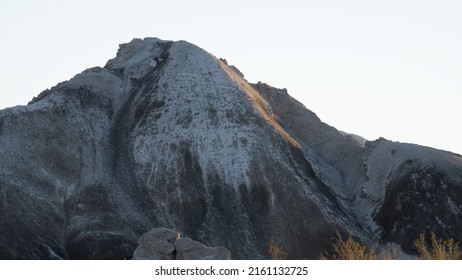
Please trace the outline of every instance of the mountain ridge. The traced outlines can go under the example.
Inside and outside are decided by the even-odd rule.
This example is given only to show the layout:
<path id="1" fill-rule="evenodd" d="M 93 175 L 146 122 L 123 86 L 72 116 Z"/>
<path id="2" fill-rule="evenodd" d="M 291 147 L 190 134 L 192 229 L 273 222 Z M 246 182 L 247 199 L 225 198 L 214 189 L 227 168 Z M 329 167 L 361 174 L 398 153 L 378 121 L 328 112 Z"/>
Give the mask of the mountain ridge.
<path id="1" fill-rule="evenodd" d="M 291 258 L 314 258 L 327 249 L 336 230 L 354 236 L 367 243 L 394 241 L 410 251 L 410 239 L 421 230 L 433 230 L 443 237 L 450 235 L 458 240 L 458 214 L 460 210 L 460 195 L 462 160 L 460 156 L 423 147 L 391 142 L 384 139 L 363 142 L 360 138 L 346 134 L 324 123 L 302 104 L 289 96 L 286 90 L 276 89 L 262 83 L 249 84 L 237 68 L 185 41 L 165 41 L 155 38 L 147 38 L 120 45 L 117 55 L 104 66 L 87 69 L 73 78 L 41 93 L 26 106 L 0 110 L 0 145 L 2 153 L 0 164 L 1 222 L 0 257 L 6 259 L 64 258 L 77 259 L 110 259 L 131 258 L 139 236 L 154 227 L 165 227 L 177 230 L 209 246 L 222 245 L 230 249 L 233 258 L 243 259 L 266 258 L 268 241 L 276 240 L 286 248 Z M 423 184 L 430 200 L 439 204 L 422 207 L 409 193 L 416 193 L 417 183 Z M 408 230 L 406 220 L 423 220 Z M 430 213 L 442 216 L 433 220 L 425 218 Z M 399 215 L 398 207 L 408 210 L 408 214 Z"/>

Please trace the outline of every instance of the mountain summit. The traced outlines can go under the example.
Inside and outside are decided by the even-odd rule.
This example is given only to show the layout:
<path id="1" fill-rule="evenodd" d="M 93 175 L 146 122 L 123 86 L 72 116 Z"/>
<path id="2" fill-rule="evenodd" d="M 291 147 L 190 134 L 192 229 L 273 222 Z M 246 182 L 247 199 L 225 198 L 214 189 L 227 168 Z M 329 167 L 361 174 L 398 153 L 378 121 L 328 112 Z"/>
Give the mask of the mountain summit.
<path id="1" fill-rule="evenodd" d="M 273 239 L 283 246 L 291 258 L 316 258 L 327 249 L 336 231 L 352 235 L 366 243 L 392 241 L 411 251 L 413 241 L 421 231 L 436 232 L 438 236 L 462 240 L 462 156 L 412 144 L 397 143 L 382 139 L 370 142 L 359 137 L 341 132 L 323 122 L 284 90 L 261 83 L 250 84 L 237 68 L 189 43 L 146 38 L 120 45 L 117 55 L 104 66 L 89 69 L 39 95 L 28 104 L 0 111 L 0 259 L 116 259 L 131 258 L 141 235 L 154 227 L 170 228 L 209 246 L 223 246 L 229 249 L 234 259 L 268 258 L 268 245 Z"/>

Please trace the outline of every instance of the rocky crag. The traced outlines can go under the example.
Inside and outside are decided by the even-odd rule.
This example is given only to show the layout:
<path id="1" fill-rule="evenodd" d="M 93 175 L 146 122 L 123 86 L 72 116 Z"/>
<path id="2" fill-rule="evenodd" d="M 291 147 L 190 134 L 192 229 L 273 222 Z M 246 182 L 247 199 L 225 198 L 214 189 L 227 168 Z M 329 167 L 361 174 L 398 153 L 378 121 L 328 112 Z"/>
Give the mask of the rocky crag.
<path id="1" fill-rule="evenodd" d="M 384 139 L 370 141 L 342 132 L 326 124 L 285 91 L 262 83 L 252 84 L 234 67 L 189 43 L 146 38 L 121 45 L 116 57 L 102 67 L 91 68 L 37 96 L 26 106 L 18 106 L 0 111 L 0 259 L 131 259 L 141 235 L 155 227 L 172 228 L 208 246 L 223 246 L 231 250 L 231 258 L 242 259 L 268 258 L 267 247 L 270 240 L 275 240 L 285 248 L 291 258 L 315 258 L 328 247 L 336 230 L 356 237 L 367 244 L 376 240 L 397 242 L 406 250 L 412 250 L 412 241 L 422 231 L 435 231 L 439 237 L 462 240 L 461 206 L 462 200 L 462 156 L 422 146 L 392 142 Z"/>

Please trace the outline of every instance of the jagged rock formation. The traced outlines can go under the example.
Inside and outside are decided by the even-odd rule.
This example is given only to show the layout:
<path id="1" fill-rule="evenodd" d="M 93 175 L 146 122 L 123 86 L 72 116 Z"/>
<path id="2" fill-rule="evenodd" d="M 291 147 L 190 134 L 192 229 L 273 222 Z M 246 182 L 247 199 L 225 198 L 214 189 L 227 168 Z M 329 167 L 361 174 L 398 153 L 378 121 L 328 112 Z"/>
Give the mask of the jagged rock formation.
<path id="1" fill-rule="evenodd" d="M 201 243 L 194 241 L 188 237 L 180 237 L 179 233 L 165 228 L 154 228 L 140 237 L 139 244 L 133 255 L 133 260 L 231 260 L 230 252 L 225 247 L 207 247 Z"/>
<path id="2" fill-rule="evenodd" d="M 121 45 L 116 57 L 102 67 L 91 68 L 37 96 L 28 106 L 20 106 L 0 111 L 0 258 L 9 259 L 65 258 L 76 259 L 120 259 L 132 257 L 140 235 L 155 227 L 173 228 L 208 246 L 222 245 L 230 249 L 234 259 L 267 258 L 267 244 L 272 238 L 285 247 L 291 258 L 315 258 L 328 247 L 335 230 L 351 234 L 365 242 L 375 240 L 394 241 L 409 249 L 412 241 L 421 230 L 434 231 L 441 237 L 450 236 L 462 241 L 460 226 L 462 173 L 462 156 L 415 145 L 396 143 L 381 139 L 372 142 L 341 132 L 321 122 L 317 116 L 283 91 L 261 83 L 251 85 L 238 70 L 201 49 L 184 41 L 174 42 L 148 38 Z"/>

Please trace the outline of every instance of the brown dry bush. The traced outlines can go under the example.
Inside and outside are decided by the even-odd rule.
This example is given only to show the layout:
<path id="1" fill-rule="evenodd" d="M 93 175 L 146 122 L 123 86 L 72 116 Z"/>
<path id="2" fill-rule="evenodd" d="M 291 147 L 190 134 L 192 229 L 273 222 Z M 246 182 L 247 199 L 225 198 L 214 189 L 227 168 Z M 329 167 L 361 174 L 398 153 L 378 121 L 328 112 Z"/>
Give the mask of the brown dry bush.
<path id="1" fill-rule="evenodd" d="M 426 242 L 425 233 L 421 233 L 418 238 L 414 240 L 414 244 L 417 248 L 418 254 L 417 258 L 423 260 L 454 260 L 461 259 L 462 254 L 459 248 L 459 243 L 455 242 L 452 238 L 448 240 L 443 241 L 442 239 L 437 240 L 435 233 L 432 232 L 430 237 L 431 245 L 429 249 Z"/>
<path id="2" fill-rule="evenodd" d="M 341 260 L 377 260 L 376 252 L 377 244 L 368 249 L 365 245 L 363 245 L 356 241 L 350 236 L 345 240 L 343 240 L 339 232 L 337 230 L 337 235 L 335 243 L 332 245 L 333 249 L 333 254 L 325 253 L 320 256 L 320 259 L 324 259 Z"/>
<path id="3" fill-rule="evenodd" d="M 283 248 L 283 247 L 278 244 L 275 240 L 271 240 L 268 247 L 268 253 L 271 257 L 272 260 L 283 260 L 287 259 L 288 255 Z"/>
<path id="4" fill-rule="evenodd" d="M 350 236 L 344 241 L 338 231 L 333 246 L 333 251 L 331 254 L 325 253 L 321 255 L 320 259 L 347 260 L 374 260 L 378 259 L 385 260 L 397 260 L 402 258 L 402 252 L 399 246 L 393 243 L 391 245 L 388 249 L 377 254 L 377 243 L 368 249 L 366 246 L 356 241 Z M 456 260 L 462 258 L 462 253 L 459 247 L 459 243 L 455 242 L 452 238 L 447 240 L 437 239 L 436 235 L 432 232 L 430 236 L 430 240 L 428 243 L 425 237 L 425 233 L 421 233 L 417 239 L 413 241 L 418 253 L 416 258 L 423 260 Z"/>
<path id="5" fill-rule="evenodd" d="M 335 241 L 332 246 L 332 253 L 323 253 L 318 259 L 325 260 L 400 260 L 403 254 L 399 245 L 393 243 L 386 249 L 377 254 L 377 243 L 369 248 L 355 240 L 350 235 L 345 241 L 337 230 Z M 417 250 L 418 254 L 415 258 L 422 260 L 457 260 L 462 259 L 462 253 L 459 247 L 459 243 L 454 241 L 452 238 L 447 240 L 438 239 L 433 231 L 430 236 L 430 242 L 425 239 L 425 233 L 421 233 L 417 239 L 413 242 Z M 273 260 L 283 260 L 287 259 L 288 255 L 285 251 L 282 246 L 278 244 L 275 240 L 271 240 L 268 247 L 268 253 Z M 429 247 L 427 243 L 432 243 Z"/>

